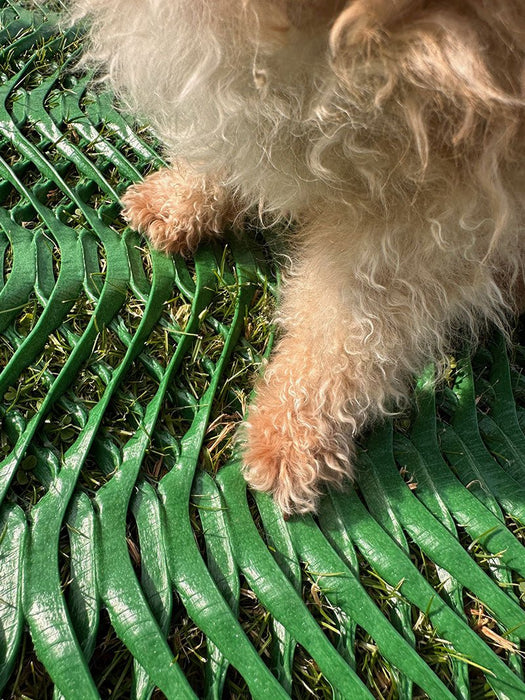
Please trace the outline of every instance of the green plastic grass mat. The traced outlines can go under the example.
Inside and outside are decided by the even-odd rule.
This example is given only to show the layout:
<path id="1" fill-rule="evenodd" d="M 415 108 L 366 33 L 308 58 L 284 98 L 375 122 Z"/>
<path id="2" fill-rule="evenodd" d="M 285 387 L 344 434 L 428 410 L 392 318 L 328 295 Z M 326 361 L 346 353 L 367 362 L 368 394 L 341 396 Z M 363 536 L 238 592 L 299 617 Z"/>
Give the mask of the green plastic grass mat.
<path id="1" fill-rule="evenodd" d="M 505 698 L 524 699 L 525 499 L 525 350 L 518 345 L 510 358 L 502 338 L 492 338 L 473 358 L 455 358 L 446 383 L 435 396 L 422 377 L 415 394 L 420 409 L 377 428 L 363 443 L 358 466 L 358 489 L 326 495 L 318 517 L 283 520 L 266 496 L 247 494 L 233 446 L 234 431 L 245 409 L 253 378 L 271 343 L 270 322 L 274 285 L 273 268 L 259 234 L 199 250 L 193 262 L 159 255 L 119 220 L 118 197 L 130 182 L 161 163 L 155 141 L 116 111 L 110 95 L 91 91 L 90 77 L 69 73 L 81 38 L 59 34 L 50 17 L 32 13 L 11 0 L 0 0 L 0 459 L 0 694 L 2 698 L 248 698 Z"/>

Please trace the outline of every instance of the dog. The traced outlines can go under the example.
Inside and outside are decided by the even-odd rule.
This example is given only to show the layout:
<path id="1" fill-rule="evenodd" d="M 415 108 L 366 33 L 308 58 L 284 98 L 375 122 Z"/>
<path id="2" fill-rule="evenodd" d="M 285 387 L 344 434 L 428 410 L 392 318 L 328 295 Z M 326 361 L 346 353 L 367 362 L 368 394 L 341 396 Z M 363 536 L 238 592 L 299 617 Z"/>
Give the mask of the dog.
<path id="1" fill-rule="evenodd" d="M 355 436 L 366 426 L 408 400 L 414 375 L 433 361 L 438 367 L 459 336 L 474 339 L 489 322 L 505 330 L 523 280 L 525 164 L 525 4 L 518 0 L 126 0 L 69 0 L 70 21 L 89 20 L 84 62 L 97 67 L 130 112 L 149 122 L 163 143 L 170 165 L 128 189 L 122 200 L 126 220 L 166 253 L 190 255 L 202 240 L 215 237 L 253 211 L 265 221 L 296 221 L 292 243 L 293 263 L 283 286 L 277 322 L 282 333 L 258 386 L 245 426 L 244 475 L 253 488 L 271 493 L 284 514 L 315 512 L 324 484 L 340 485 L 352 472 Z"/>

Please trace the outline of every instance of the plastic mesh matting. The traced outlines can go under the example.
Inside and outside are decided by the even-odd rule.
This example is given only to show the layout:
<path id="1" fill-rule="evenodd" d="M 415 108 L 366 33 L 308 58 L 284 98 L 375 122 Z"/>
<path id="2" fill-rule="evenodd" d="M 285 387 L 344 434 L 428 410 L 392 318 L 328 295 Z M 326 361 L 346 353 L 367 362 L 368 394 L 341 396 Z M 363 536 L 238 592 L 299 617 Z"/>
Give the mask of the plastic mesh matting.
<path id="1" fill-rule="evenodd" d="M 511 363 L 503 340 L 495 337 L 473 360 L 458 358 L 437 398 L 421 379 L 416 392 L 419 411 L 375 429 L 359 453 L 358 490 L 328 494 L 317 517 L 282 519 L 268 497 L 248 495 L 231 447 L 234 429 L 244 410 L 251 379 L 269 346 L 268 320 L 274 283 L 264 248 L 252 240 L 227 237 L 227 246 L 205 247 L 190 261 L 159 255 L 119 222 L 119 193 L 146 170 L 162 165 L 151 135 L 134 127 L 113 106 L 110 94 L 91 92 L 90 77 L 70 74 L 79 38 L 60 34 L 51 20 L 8 0 L 0 0 L 0 415 L 2 419 L 0 481 L 0 690 L 2 697 L 133 698 L 237 697 L 440 698 L 525 698 L 522 663 L 524 637 L 525 553 L 522 528 L 525 522 L 524 351 L 518 346 Z"/>

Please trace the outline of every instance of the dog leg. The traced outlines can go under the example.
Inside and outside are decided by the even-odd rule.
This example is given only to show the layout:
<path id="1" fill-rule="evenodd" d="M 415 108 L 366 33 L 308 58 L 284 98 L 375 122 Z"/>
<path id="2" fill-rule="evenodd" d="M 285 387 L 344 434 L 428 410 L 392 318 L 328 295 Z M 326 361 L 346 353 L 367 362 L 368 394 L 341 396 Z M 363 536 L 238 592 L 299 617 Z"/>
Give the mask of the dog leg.
<path id="1" fill-rule="evenodd" d="M 417 329 L 424 321 L 411 306 L 411 300 L 405 297 L 403 284 L 390 288 L 361 281 L 352 266 L 352 252 L 332 238 L 331 246 L 325 238 L 324 246 L 318 241 L 303 252 L 303 257 L 285 285 L 281 313 L 284 333 L 256 389 L 256 397 L 244 428 L 244 475 L 249 484 L 257 490 L 268 491 L 285 514 L 315 511 L 324 482 L 341 485 L 344 479 L 352 475 L 353 438 L 366 422 L 389 413 L 392 404 L 406 398 L 412 374 L 433 358 L 433 329 Z M 433 325 L 432 314 L 431 308 L 425 322 Z M 427 311 L 423 302 L 419 308 L 423 314 Z"/>
<path id="2" fill-rule="evenodd" d="M 209 176 L 196 174 L 180 165 L 168 168 L 164 168 L 146 177 L 142 182 L 132 185 L 122 197 L 123 216 L 130 226 L 149 237 L 154 247 L 169 253 L 179 253 L 184 255 L 194 252 L 202 239 L 221 235 L 225 226 L 234 220 L 236 213 L 230 192 Z"/>

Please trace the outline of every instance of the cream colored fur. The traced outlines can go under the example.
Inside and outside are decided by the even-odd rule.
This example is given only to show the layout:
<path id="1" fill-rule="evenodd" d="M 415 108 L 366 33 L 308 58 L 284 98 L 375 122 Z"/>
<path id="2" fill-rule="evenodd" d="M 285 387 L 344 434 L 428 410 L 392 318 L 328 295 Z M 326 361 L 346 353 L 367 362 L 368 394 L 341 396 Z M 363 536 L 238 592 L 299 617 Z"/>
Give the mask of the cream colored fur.
<path id="1" fill-rule="evenodd" d="M 150 121 L 165 145 L 174 167 L 131 188 L 123 199 L 127 219 L 164 249 L 183 252 L 194 249 L 198 240 L 254 209 L 265 219 L 296 219 L 295 260 L 283 290 L 279 319 L 283 334 L 261 381 L 245 429 L 245 475 L 251 486 L 271 492 L 285 513 L 314 511 L 325 480 L 338 484 L 351 472 L 353 436 L 370 420 L 390 412 L 409 392 L 411 377 L 430 361 L 440 361 L 460 330 L 474 337 L 487 319 L 503 326 L 513 304 L 513 290 L 523 279 L 524 165 L 525 5 L 519 0 L 148 0 L 70 0 L 72 19 L 88 18 L 91 26 L 85 60 L 98 64 L 129 110 Z"/>

